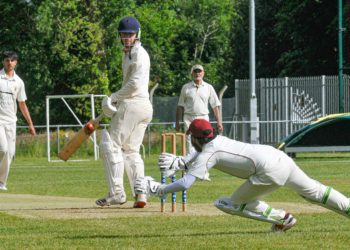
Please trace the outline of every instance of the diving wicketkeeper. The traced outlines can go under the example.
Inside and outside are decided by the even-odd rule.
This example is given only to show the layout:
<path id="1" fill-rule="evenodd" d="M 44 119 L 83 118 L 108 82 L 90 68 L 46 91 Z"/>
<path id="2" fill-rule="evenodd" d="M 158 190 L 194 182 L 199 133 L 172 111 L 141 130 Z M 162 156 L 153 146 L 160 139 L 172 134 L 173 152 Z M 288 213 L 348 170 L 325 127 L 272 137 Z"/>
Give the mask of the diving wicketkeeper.
<path id="1" fill-rule="evenodd" d="M 184 177 L 168 185 L 157 182 L 151 177 L 140 178 L 136 180 L 135 193 L 141 194 L 162 196 L 169 193 L 182 191 L 188 189 L 197 179 L 209 181 L 209 169 L 215 168 L 230 175 L 242 178 L 247 180 L 229 197 L 222 197 L 215 201 L 214 205 L 219 209 L 227 213 L 267 222 L 272 224 L 272 231 L 286 231 L 295 225 L 296 221 L 293 215 L 281 209 L 273 208 L 259 198 L 272 192 L 283 186 L 290 188 L 307 200 L 337 212 L 349 218 L 350 214 L 350 199 L 333 188 L 324 185 L 308 176 L 296 165 L 294 161 L 283 152 L 270 146 L 244 143 L 215 134 L 214 130 L 209 122 L 203 119 L 196 119 L 191 124 L 187 133 L 191 135 L 191 141 L 197 152 L 184 158 L 164 153 L 160 155 L 158 164 L 160 169 L 165 175 L 169 176 L 180 170 L 186 170 Z"/>

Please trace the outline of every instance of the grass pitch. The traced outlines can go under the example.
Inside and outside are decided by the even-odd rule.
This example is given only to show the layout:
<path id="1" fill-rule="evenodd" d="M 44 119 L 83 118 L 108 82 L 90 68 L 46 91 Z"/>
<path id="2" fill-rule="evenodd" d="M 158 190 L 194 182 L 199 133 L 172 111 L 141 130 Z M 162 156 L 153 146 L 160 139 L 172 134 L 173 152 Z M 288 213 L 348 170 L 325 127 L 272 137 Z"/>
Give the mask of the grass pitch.
<path id="1" fill-rule="evenodd" d="M 10 174 L 7 192 L 0 192 L 0 249 L 236 249 L 348 249 L 350 241 L 350 220 L 344 217 L 315 205 L 308 203 L 290 190 L 283 188 L 263 199 L 276 208 L 283 208 L 293 213 L 298 221 L 296 226 L 286 233 L 274 234 L 269 232 L 270 224 L 225 214 L 215 208 L 212 204 L 215 199 L 224 195 L 230 195 L 243 181 L 215 170 L 211 172 L 211 182 L 197 182 L 188 192 L 188 213 L 180 212 L 181 204 L 177 204 L 178 212 L 171 214 L 168 196 L 166 213 L 160 213 L 159 198 L 152 197 L 146 209 L 132 209 L 131 191 L 127 182 L 125 185 L 130 202 L 118 207 L 100 208 L 94 205 L 95 199 L 104 196 L 107 190 L 101 161 L 73 162 L 60 162 L 48 163 L 46 159 L 18 158 L 14 161 Z M 312 177 L 350 196 L 350 158 L 330 157 L 307 157 L 296 160 L 301 168 Z M 159 178 L 159 173 L 156 166 L 157 156 L 146 159 L 146 174 Z"/>

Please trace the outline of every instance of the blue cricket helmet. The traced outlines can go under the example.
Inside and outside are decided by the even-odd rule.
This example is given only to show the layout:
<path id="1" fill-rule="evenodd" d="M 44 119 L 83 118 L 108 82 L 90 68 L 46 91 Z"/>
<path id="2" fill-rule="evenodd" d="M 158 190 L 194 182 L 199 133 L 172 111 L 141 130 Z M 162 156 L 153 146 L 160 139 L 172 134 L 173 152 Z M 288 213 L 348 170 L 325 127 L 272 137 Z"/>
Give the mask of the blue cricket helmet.
<path id="1" fill-rule="evenodd" d="M 140 27 L 140 25 L 137 19 L 133 17 L 127 16 L 128 17 L 124 17 L 119 23 L 118 27 L 118 31 L 119 33 L 123 32 L 124 33 L 139 33 Z"/>

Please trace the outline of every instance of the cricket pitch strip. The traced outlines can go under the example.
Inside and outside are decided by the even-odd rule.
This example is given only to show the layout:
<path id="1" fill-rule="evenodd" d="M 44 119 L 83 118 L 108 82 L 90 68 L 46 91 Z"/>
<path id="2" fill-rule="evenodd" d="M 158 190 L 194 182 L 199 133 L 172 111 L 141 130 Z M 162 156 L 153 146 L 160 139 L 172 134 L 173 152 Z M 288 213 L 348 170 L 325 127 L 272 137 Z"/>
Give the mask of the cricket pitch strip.
<path id="1" fill-rule="evenodd" d="M 95 204 L 95 199 L 89 198 L 66 197 L 58 196 L 47 196 L 24 194 L 8 194 L 0 193 L 0 213 L 4 213 L 23 218 L 73 219 L 82 219 L 130 217 L 159 216 L 217 216 L 226 214 L 215 208 L 213 204 L 195 204 L 187 203 L 187 212 L 182 212 L 180 203 L 177 204 L 177 212 L 171 213 L 171 204 L 166 204 L 165 212 L 160 213 L 160 202 L 149 202 L 145 208 L 141 209 L 134 209 L 131 201 L 119 206 L 99 207 Z M 294 214 L 303 213 L 321 213 L 329 211 L 317 205 L 307 203 L 277 202 L 269 202 L 270 205 L 276 208 L 282 208 Z"/>

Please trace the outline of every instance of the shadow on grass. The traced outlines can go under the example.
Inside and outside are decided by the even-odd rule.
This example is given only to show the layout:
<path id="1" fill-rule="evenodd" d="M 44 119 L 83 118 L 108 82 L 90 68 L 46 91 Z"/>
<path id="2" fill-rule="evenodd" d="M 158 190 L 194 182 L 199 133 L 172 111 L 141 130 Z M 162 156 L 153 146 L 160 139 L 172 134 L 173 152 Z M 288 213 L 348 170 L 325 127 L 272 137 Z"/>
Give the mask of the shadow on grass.
<path id="1" fill-rule="evenodd" d="M 93 239 L 131 239 L 140 238 L 138 239 L 147 238 L 169 238 L 173 239 L 177 237 L 181 238 L 186 237 L 203 237 L 222 236 L 229 235 L 227 236 L 238 235 L 263 235 L 267 234 L 272 235 L 279 235 L 282 233 L 273 233 L 269 230 L 252 230 L 248 231 L 228 231 L 214 232 L 210 231 L 206 232 L 199 232 L 180 234 L 151 234 L 129 235 L 99 235 L 81 236 L 63 237 L 63 238 L 72 240 Z M 303 231 L 297 230 L 293 230 L 294 233 L 300 233 Z M 324 233 L 324 231 L 320 231 L 320 233 Z"/>

